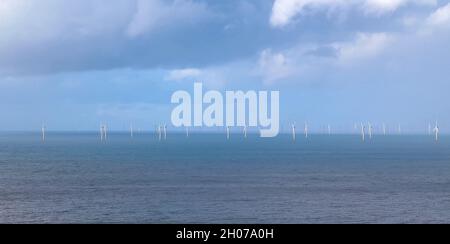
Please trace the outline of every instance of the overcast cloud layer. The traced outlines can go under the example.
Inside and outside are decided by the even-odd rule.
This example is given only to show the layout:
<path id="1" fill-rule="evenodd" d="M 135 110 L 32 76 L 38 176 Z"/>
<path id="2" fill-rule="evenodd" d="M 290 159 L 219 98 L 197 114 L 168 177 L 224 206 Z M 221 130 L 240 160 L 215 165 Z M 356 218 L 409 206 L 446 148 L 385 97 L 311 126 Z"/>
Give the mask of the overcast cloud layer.
<path id="1" fill-rule="evenodd" d="M 278 0 L 270 1 L 134 0 L 87 0 L 71 1 L 49 0 L 0 0 L 0 109 L 2 116 L 0 126 L 5 129 L 26 130 L 38 128 L 43 121 L 53 129 L 95 129 L 100 121 L 108 121 L 114 129 L 124 129 L 132 122 L 144 128 L 152 129 L 155 123 L 168 122 L 171 107 L 169 103 L 171 93 L 178 89 L 192 89 L 192 81 L 203 81 L 208 88 L 221 89 L 281 90 L 282 123 L 312 121 L 318 131 L 324 124 L 333 123 L 346 131 L 355 122 L 388 123 L 393 127 L 400 123 L 412 132 L 424 132 L 428 124 L 439 119 L 443 131 L 450 131 L 450 114 L 449 82 L 450 68 L 450 1 L 434 0 Z"/>

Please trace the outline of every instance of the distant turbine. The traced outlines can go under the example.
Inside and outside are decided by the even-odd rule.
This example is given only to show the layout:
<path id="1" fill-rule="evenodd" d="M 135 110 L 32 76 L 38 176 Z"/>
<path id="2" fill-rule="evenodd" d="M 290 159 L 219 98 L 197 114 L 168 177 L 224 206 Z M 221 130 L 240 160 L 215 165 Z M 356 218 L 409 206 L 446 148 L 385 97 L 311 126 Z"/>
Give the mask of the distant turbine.
<path id="1" fill-rule="evenodd" d="M 244 138 L 247 138 L 247 126 L 245 125 L 243 129 Z"/>
<path id="2" fill-rule="evenodd" d="M 45 135 L 46 129 L 45 124 L 42 124 L 41 130 L 42 134 L 42 142 L 45 142 Z"/>
<path id="3" fill-rule="evenodd" d="M 293 141 L 296 141 L 296 126 L 294 122 L 292 125 L 291 123 L 292 133 L 292 137 Z"/>
<path id="4" fill-rule="evenodd" d="M 428 125 L 428 135 L 431 135 L 432 134 L 432 130 L 430 122 Z"/>
<path id="5" fill-rule="evenodd" d="M 189 127 L 187 126 L 185 126 L 186 133 L 186 137 L 189 137 Z"/>
<path id="6" fill-rule="evenodd" d="M 362 141 L 365 141 L 365 127 L 363 123 L 361 123 L 361 131 Z"/>
<path id="7" fill-rule="evenodd" d="M 373 128 L 370 122 L 368 124 L 368 130 L 369 138 L 372 139 L 372 136 Z"/>
<path id="8" fill-rule="evenodd" d="M 105 141 L 106 141 L 107 137 L 107 128 L 105 124 L 100 124 L 100 137 L 102 142 Z"/>
<path id="9" fill-rule="evenodd" d="M 159 142 L 160 141 L 162 140 L 162 130 L 161 125 L 158 125 L 157 130 Z"/>
<path id="10" fill-rule="evenodd" d="M 437 121 L 434 129 L 435 135 L 435 140 L 438 141 L 439 141 L 439 127 Z"/>
<path id="11" fill-rule="evenodd" d="M 401 134 L 402 134 L 402 130 L 401 125 L 400 123 L 398 126 L 398 133 Z"/>
<path id="12" fill-rule="evenodd" d="M 331 127 L 328 123 L 328 135 L 331 135 Z"/>
<path id="13" fill-rule="evenodd" d="M 130 135 L 132 139 L 134 136 L 133 130 L 133 126 L 131 123 L 130 128 Z"/>
<path id="14" fill-rule="evenodd" d="M 107 126 L 105 123 L 104 128 L 104 139 L 106 142 L 107 138 Z"/>
<path id="15" fill-rule="evenodd" d="M 100 124 L 100 134 L 101 140 L 103 143 L 104 137 L 104 128 L 103 124 Z"/>
<path id="16" fill-rule="evenodd" d="M 230 138 L 230 129 L 228 125 L 226 128 L 226 132 L 227 140 L 231 139 Z"/>
<path id="17" fill-rule="evenodd" d="M 305 138 L 308 138 L 308 125 L 306 121 L 305 124 L 304 130 Z"/>
<path id="18" fill-rule="evenodd" d="M 164 140 L 168 139 L 167 138 L 167 127 L 165 123 L 163 128 L 164 134 Z"/>
<path id="19" fill-rule="evenodd" d="M 383 134 L 386 135 L 387 133 L 386 125 L 387 124 L 383 123 Z"/>

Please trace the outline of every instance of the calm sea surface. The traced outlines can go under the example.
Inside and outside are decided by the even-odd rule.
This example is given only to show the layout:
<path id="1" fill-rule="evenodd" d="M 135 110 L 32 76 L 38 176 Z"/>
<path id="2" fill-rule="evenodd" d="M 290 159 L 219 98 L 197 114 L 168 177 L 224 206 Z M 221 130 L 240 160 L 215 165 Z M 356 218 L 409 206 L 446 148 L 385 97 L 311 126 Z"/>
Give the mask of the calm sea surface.
<path id="1" fill-rule="evenodd" d="M 262 139 L 252 134 L 246 140 L 240 135 L 231 135 L 231 140 L 227 142 L 224 134 L 194 134 L 188 139 L 182 134 L 169 134 L 167 140 L 160 142 L 151 134 L 137 134 L 132 140 L 128 134 L 110 134 L 107 143 L 100 143 L 97 133 L 48 133 L 46 143 L 41 143 L 39 133 L 0 133 L 0 223 L 7 223 L 450 223 L 450 137 L 442 137 L 438 144 L 430 136 L 375 136 L 373 140 L 362 143 L 357 135 L 313 135 L 306 141 L 299 135 L 295 144 L 287 134 L 271 139 Z"/>

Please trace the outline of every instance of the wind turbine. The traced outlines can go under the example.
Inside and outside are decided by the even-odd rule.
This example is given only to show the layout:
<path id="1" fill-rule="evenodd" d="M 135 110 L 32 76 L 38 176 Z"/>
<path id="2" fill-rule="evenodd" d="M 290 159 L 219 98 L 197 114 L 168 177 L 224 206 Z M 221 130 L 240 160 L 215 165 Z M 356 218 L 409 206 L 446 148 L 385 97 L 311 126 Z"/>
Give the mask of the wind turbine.
<path id="1" fill-rule="evenodd" d="M 296 141 L 296 126 L 294 122 L 292 125 L 291 123 L 292 133 L 292 137 L 293 141 Z"/>
<path id="2" fill-rule="evenodd" d="M 158 136 L 158 140 L 161 141 L 162 137 L 162 132 L 161 125 L 158 125 L 157 130 Z"/>
<path id="3" fill-rule="evenodd" d="M 105 123 L 104 128 L 104 139 L 106 142 L 107 138 L 107 126 Z"/>
<path id="4" fill-rule="evenodd" d="M 305 123 L 304 130 L 305 138 L 308 138 L 308 125 L 306 121 Z"/>
<path id="5" fill-rule="evenodd" d="M 382 127 L 383 125 L 383 135 L 386 135 L 387 133 L 387 128 L 385 123 L 383 123 Z"/>
<path id="6" fill-rule="evenodd" d="M 165 123 L 163 127 L 164 135 L 164 140 L 168 139 L 167 138 L 167 127 Z"/>
<path id="7" fill-rule="evenodd" d="M 104 139 L 104 129 L 103 124 L 100 124 L 100 136 L 102 143 Z"/>
<path id="8" fill-rule="evenodd" d="M 186 137 L 189 137 L 189 127 L 187 126 L 185 126 L 186 133 Z"/>
<path id="9" fill-rule="evenodd" d="M 402 128 L 400 123 L 398 126 L 398 132 L 401 136 L 402 132 Z"/>
<path id="10" fill-rule="evenodd" d="M 43 123 L 41 128 L 42 136 L 42 142 L 45 142 L 45 136 L 46 128 L 44 123 Z"/>
<path id="11" fill-rule="evenodd" d="M 432 130 L 430 122 L 428 125 L 428 135 L 431 135 L 432 134 Z"/>
<path id="12" fill-rule="evenodd" d="M 105 124 L 101 123 L 100 126 L 100 135 L 102 143 L 104 141 L 106 141 L 107 137 L 107 128 Z"/>
<path id="13" fill-rule="evenodd" d="M 328 135 L 331 135 L 331 127 L 329 123 L 328 126 Z"/>
<path id="14" fill-rule="evenodd" d="M 133 130 L 133 126 L 131 123 L 130 128 L 130 135 L 132 139 L 134 136 Z"/>
<path id="15" fill-rule="evenodd" d="M 434 128 L 435 136 L 435 140 L 438 141 L 439 141 L 439 127 L 437 122 L 436 120 L 436 124 Z"/>
<path id="16" fill-rule="evenodd" d="M 229 126 L 226 126 L 226 132 L 227 140 L 231 139 L 230 138 L 230 130 Z"/>
<path id="17" fill-rule="evenodd" d="M 245 124 L 243 130 L 244 138 L 247 138 L 247 127 Z"/>
<path id="18" fill-rule="evenodd" d="M 361 132 L 362 140 L 364 143 L 365 139 L 365 127 L 363 123 L 361 123 Z"/>
<path id="19" fill-rule="evenodd" d="M 372 139 L 372 134 L 373 128 L 370 122 L 368 124 L 368 130 L 369 138 Z"/>

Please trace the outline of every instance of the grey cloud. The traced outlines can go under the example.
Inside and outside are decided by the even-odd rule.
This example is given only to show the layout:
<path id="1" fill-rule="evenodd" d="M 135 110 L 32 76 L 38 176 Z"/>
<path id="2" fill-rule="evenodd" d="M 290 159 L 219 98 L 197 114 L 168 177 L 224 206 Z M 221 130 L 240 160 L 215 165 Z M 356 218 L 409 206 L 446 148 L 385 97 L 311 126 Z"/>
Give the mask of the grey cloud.
<path id="1" fill-rule="evenodd" d="M 201 20 L 212 16 L 204 3 L 188 0 L 176 0 L 172 1 L 156 0 L 117 0 L 109 1 L 91 0 L 69 1 L 43 0 L 4 0 L 0 9 L 0 15 L 4 17 L 0 23 L 0 74 L 6 75 L 51 73 L 69 71 L 108 69 L 120 67 L 150 67 L 160 65 L 170 65 L 178 60 L 172 56 L 176 53 L 183 53 L 183 43 L 179 42 L 184 35 L 179 35 L 178 30 L 190 31 L 195 34 L 200 30 L 193 23 L 201 25 Z M 155 28 L 159 28 L 157 33 L 152 32 Z M 187 52 L 187 56 L 193 57 Z"/>

